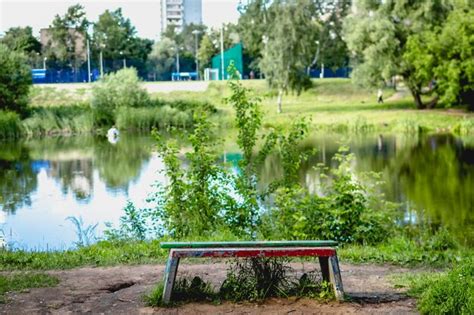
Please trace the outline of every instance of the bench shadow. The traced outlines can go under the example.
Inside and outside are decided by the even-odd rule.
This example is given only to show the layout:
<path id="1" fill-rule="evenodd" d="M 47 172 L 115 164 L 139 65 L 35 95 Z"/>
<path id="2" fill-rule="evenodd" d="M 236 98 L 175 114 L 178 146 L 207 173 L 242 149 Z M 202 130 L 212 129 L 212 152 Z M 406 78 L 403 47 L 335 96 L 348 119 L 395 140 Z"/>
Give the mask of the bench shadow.
<path id="1" fill-rule="evenodd" d="M 405 294 L 392 292 L 393 293 L 383 292 L 356 292 L 358 293 L 352 292 L 346 292 L 345 296 L 348 301 L 354 302 L 360 304 L 375 304 L 395 302 L 410 299 L 410 297 Z"/>

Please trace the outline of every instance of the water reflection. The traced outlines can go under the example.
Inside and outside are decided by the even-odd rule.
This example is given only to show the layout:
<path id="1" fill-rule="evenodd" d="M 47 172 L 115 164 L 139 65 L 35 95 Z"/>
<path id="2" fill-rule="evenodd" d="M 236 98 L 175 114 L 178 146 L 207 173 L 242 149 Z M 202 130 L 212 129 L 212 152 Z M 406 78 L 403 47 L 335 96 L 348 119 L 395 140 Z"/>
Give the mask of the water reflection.
<path id="1" fill-rule="evenodd" d="M 19 207 L 32 205 L 30 196 L 32 192 L 36 190 L 37 184 L 37 168 L 40 161 L 36 164 L 30 163 L 29 156 L 29 151 L 20 143 L 9 144 L 4 145 L 0 151 L 0 211 L 14 214 Z"/>
<path id="2" fill-rule="evenodd" d="M 112 145 L 104 138 L 88 137 L 52 138 L 12 143 L 0 143 L 0 229 L 4 229 L 9 238 L 17 240 L 21 246 L 28 247 L 69 247 L 75 239 L 74 229 L 63 220 L 68 216 L 82 216 L 86 224 L 102 223 L 108 221 L 117 222 L 128 198 L 138 203 L 146 197 L 154 180 L 165 181 L 155 172 L 162 167 L 161 161 L 151 154 L 153 141 L 149 136 L 128 135 L 124 134 L 118 143 Z M 459 239 L 474 246 L 474 193 L 474 146 L 452 136 L 444 135 L 406 137 L 398 135 L 371 135 L 347 137 L 327 134 L 310 137 L 300 149 L 310 151 L 317 149 L 302 165 L 300 172 L 300 182 L 316 193 L 322 181 L 315 167 L 319 162 L 332 167 L 337 166 L 332 159 L 342 143 L 346 143 L 357 158 L 353 165 L 354 171 L 373 171 L 382 173 L 385 184 L 382 188 L 388 200 L 402 202 L 407 221 L 414 222 L 421 220 L 437 224 L 443 224 L 458 232 Z M 269 157 L 259 171 L 262 179 L 260 185 L 265 185 L 282 176 L 281 162 L 276 154 Z M 240 158 L 240 153 L 226 153 L 224 160 L 235 165 Z"/>

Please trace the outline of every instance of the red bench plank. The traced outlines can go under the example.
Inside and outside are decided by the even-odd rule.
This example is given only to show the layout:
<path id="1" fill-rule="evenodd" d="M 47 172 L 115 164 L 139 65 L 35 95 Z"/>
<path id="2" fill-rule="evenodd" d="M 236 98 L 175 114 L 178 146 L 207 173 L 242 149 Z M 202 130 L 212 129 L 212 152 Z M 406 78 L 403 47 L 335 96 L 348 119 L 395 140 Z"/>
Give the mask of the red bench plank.
<path id="1" fill-rule="evenodd" d="M 245 258 L 250 257 L 290 257 L 307 256 L 330 257 L 335 255 L 336 253 L 335 249 L 331 248 L 309 248 L 305 247 L 305 248 L 234 248 L 207 249 L 206 248 L 200 249 L 175 249 L 171 251 L 171 255 L 176 258 L 193 257 L 195 258 L 214 257 L 220 258 L 233 257 Z"/>

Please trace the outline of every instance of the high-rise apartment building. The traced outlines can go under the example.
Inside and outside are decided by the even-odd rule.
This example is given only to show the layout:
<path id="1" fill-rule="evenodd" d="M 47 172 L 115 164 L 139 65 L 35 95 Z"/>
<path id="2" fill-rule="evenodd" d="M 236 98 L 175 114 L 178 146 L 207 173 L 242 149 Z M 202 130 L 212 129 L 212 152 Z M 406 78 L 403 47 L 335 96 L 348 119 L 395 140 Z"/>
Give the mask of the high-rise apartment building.
<path id="1" fill-rule="evenodd" d="M 181 31 L 184 25 L 191 24 L 202 24 L 202 0 L 161 0 L 161 28 L 162 32 L 166 29 L 168 25 L 175 25 L 177 33 Z"/>

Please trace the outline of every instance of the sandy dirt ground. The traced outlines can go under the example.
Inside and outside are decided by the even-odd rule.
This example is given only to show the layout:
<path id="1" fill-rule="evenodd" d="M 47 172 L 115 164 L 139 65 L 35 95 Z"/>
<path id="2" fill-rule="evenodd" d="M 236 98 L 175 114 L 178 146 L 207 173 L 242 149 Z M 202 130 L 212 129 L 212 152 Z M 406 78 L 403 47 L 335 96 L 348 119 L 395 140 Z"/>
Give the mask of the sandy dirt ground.
<path id="1" fill-rule="evenodd" d="M 75 314 L 79 313 L 100 314 L 411 314 L 416 313 L 415 301 L 407 296 L 399 289 L 394 289 L 388 279 L 391 275 L 407 272 L 407 270 L 391 266 L 356 265 L 342 264 L 341 266 L 344 288 L 350 300 L 344 302 L 333 302 L 323 303 L 310 299 L 272 299 L 259 303 L 225 303 L 216 305 L 209 303 L 190 303 L 171 308 L 147 308 L 142 298 L 163 276 L 164 265 L 123 266 L 103 268 L 84 268 L 61 271 L 50 271 L 49 273 L 60 278 L 60 283 L 57 287 L 32 289 L 19 293 L 11 293 L 7 295 L 8 302 L 0 305 L 0 314 Z M 197 275 L 217 286 L 225 279 L 227 266 L 224 262 L 204 264 L 181 264 L 177 277 L 192 277 Z M 291 266 L 298 272 L 306 272 L 319 269 L 316 264 L 304 263 L 295 263 Z"/>
<path id="2" fill-rule="evenodd" d="M 209 82 L 203 81 L 179 81 L 174 82 L 170 81 L 165 81 L 161 82 L 144 82 L 143 85 L 149 93 L 165 93 L 186 91 L 195 92 L 203 92 L 207 90 Z M 62 84 L 38 84 L 35 86 L 42 87 L 54 88 L 59 90 L 63 90 L 63 89 L 72 91 L 80 89 L 88 89 L 94 84 L 82 83 L 64 83 Z"/>

